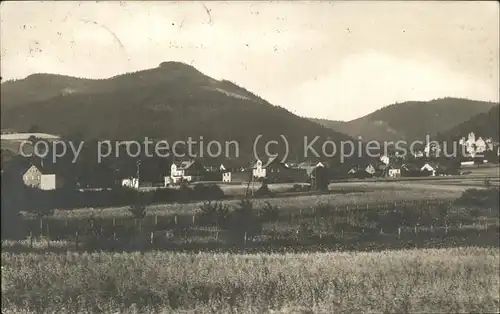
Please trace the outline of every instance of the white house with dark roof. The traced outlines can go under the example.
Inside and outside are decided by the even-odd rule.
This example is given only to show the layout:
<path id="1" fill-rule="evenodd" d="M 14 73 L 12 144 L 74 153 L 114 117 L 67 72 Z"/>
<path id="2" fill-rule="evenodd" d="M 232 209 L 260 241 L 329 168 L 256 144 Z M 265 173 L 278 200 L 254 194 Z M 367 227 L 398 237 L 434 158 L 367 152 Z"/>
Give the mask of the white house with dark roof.
<path id="1" fill-rule="evenodd" d="M 259 159 L 255 161 L 252 166 L 252 176 L 255 178 L 265 178 L 266 176 L 266 170 L 265 166 L 261 160 Z"/>
<path id="2" fill-rule="evenodd" d="M 172 163 L 169 176 L 165 177 L 165 185 L 181 183 L 179 182 L 183 181 L 192 182 L 200 179 L 202 172 L 204 172 L 204 168 L 198 161 L 194 160 L 187 160 L 183 161 L 177 162 Z"/>
<path id="3" fill-rule="evenodd" d="M 28 167 L 21 172 L 22 180 L 26 186 L 37 188 L 43 190 L 54 190 L 60 188 L 65 184 L 61 176 L 54 173 L 50 173 L 40 165 L 41 166 L 37 166 L 31 163 Z"/>
<path id="4" fill-rule="evenodd" d="M 373 176 L 375 174 L 376 170 L 374 166 L 370 163 L 371 164 L 368 164 L 364 170 L 369 174 Z"/>

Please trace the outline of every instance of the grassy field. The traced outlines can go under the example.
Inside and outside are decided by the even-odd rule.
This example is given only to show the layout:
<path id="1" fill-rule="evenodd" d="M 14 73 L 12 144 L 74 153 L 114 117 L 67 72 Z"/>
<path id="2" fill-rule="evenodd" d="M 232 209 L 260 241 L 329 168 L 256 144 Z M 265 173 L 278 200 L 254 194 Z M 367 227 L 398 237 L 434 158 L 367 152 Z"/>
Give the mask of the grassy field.
<path id="1" fill-rule="evenodd" d="M 349 182 L 347 183 L 335 183 L 330 185 L 328 194 L 314 195 L 298 195 L 278 197 L 262 197 L 254 200 L 255 206 L 261 206 L 267 202 L 292 211 L 308 210 L 320 203 L 336 206 L 363 204 L 390 203 L 408 201 L 418 201 L 431 199 L 438 200 L 451 200 L 459 197 L 468 186 L 447 185 L 418 182 Z M 87 217 L 92 214 L 102 217 L 124 217 L 131 216 L 127 205 L 122 207 L 94 208 L 80 208 L 68 210 L 55 210 L 54 217 L 67 218 Z M 147 206 L 147 215 L 167 215 L 184 214 L 191 215 L 195 213 L 202 202 L 191 202 L 186 204 L 178 203 L 155 204 Z M 221 201 L 231 208 L 236 207 L 238 199 Z M 271 191 L 277 189 L 270 186 Z"/>
<path id="2" fill-rule="evenodd" d="M 499 249 L 457 248 L 450 249 L 408 250 L 364 253 L 259 254 L 255 255 L 221 254 L 134 253 L 56 254 L 16 254 L 2 253 L 2 313 L 51 312 L 85 312 L 89 313 L 110 312 L 177 312 L 196 311 L 200 313 L 264 313 L 274 311 L 286 313 L 390 312 L 394 313 L 427 312 L 499 312 Z"/>
<path id="3" fill-rule="evenodd" d="M 476 203 L 453 203 L 470 185 L 447 177 L 449 181 L 355 182 L 330 184 L 330 194 L 293 196 L 253 199 L 253 210 L 258 212 L 267 206 L 278 206 L 278 217 L 261 219 L 261 230 L 247 239 L 246 226 L 235 224 L 236 228 L 222 228 L 217 224 L 204 224 L 200 214 L 200 203 L 150 205 L 145 218 L 133 219 L 128 207 L 96 209 L 59 210 L 46 217 L 24 217 L 34 232 L 29 240 L 2 241 L 2 313 L 320 313 L 382 312 L 387 313 L 444 312 L 496 312 L 500 311 L 499 228 L 498 208 L 491 201 L 478 208 Z M 232 212 L 239 207 L 238 200 L 224 200 Z M 497 191 L 480 189 L 471 194 L 479 199 L 483 193 Z M 391 214 L 401 213 L 402 220 Z"/>

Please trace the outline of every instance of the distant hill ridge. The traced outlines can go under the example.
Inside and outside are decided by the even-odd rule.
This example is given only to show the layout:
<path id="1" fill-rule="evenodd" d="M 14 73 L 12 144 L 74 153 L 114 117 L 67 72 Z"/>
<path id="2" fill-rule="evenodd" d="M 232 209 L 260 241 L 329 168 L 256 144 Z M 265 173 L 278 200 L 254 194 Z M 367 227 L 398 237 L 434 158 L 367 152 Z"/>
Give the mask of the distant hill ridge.
<path id="1" fill-rule="evenodd" d="M 343 133 L 347 134 L 355 138 L 359 136 L 366 140 L 390 141 L 407 140 L 405 141 L 423 140 L 427 134 L 433 137 L 454 127 L 478 114 L 486 112 L 499 103 L 497 103 L 456 98 L 443 98 L 429 101 L 411 101 L 389 105 L 363 117 L 347 122 L 316 119 L 311 120 L 322 125 Z"/>

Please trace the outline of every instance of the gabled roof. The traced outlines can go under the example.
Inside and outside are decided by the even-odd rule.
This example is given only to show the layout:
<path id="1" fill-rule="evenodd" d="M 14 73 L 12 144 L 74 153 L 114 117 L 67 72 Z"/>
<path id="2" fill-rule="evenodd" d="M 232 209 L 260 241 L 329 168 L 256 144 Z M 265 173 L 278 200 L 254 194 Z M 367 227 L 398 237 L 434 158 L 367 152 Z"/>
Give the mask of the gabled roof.
<path id="1" fill-rule="evenodd" d="M 299 168 L 299 164 L 295 162 L 286 162 L 285 164 L 287 167 L 292 169 L 292 168 L 294 169 Z"/>
<path id="2" fill-rule="evenodd" d="M 300 168 L 315 167 L 317 164 L 317 162 L 308 161 L 304 161 L 298 164 L 299 169 Z"/>
<path id="3" fill-rule="evenodd" d="M 358 169 L 353 167 L 354 168 L 351 168 L 348 172 L 348 174 L 353 174 L 358 172 Z"/>
<path id="4" fill-rule="evenodd" d="M 318 166 L 321 165 L 324 167 L 328 166 L 327 165 L 327 163 L 323 161 L 303 161 L 296 166 L 299 168 L 306 168 L 313 167 L 313 168 Z"/>
<path id="5" fill-rule="evenodd" d="M 349 168 L 348 172 L 349 174 L 351 173 L 355 173 L 361 170 L 361 169 L 365 169 L 363 168 L 362 168 L 358 165 L 351 165 Z"/>
<path id="6" fill-rule="evenodd" d="M 375 168 L 371 163 L 366 166 L 365 166 L 363 170 L 371 174 L 374 174 L 377 170 L 376 166 Z"/>
<path id="7" fill-rule="evenodd" d="M 264 165 L 263 163 L 263 167 L 266 168 L 272 164 L 272 163 L 277 162 L 281 162 L 276 158 L 278 157 L 270 157 Z"/>
<path id="8" fill-rule="evenodd" d="M 254 160 L 249 163 L 250 168 L 255 168 L 257 167 L 257 163 L 260 161 L 263 163 L 261 164 L 265 164 L 260 160 Z"/>
<path id="9" fill-rule="evenodd" d="M 426 165 L 429 165 L 430 166 L 434 169 L 436 169 L 440 167 L 440 164 L 436 162 L 432 161 L 427 161 L 429 162 L 425 162 L 422 166 L 421 168 L 422 168 Z"/>
<path id="10" fill-rule="evenodd" d="M 196 163 L 196 161 L 194 160 L 186 160 L 182 161 L 178 161 L 174 162 L 174 163 L 178 169 L 179 170 L 186 170 L 190 168 L 190 167 Z"/>
<path id="11" fill-rule="evenodd" d="M 25 174 L 31 167 L 33 167 L 37 168 L 40 173 L 45 174 L 51 174 L 51 171 L 46 167 L 42 167 L 40 163 L 32 162 L 22 162 L 24 163 L 19 163 L 15 165 L 11 165 L 7 167 L 9 171 L 16 172 L 20 174 L 21 176 Z"/>
<path id="12" fill-rule="evenodd" d="M 421 168 L 412 163 L 406 163 L 402 165 L 401 168 L 409 171 L 413 170 L 417 170 Z"/>
<path id="13" fill-rule="evenodd" d="M 262 163 L 262 168 L 266 168 L 270 166 L 271 164 L 276 163 L 281 165 L 286 168 L 291 168 L 285 163 L 281 162 L 281 158 L 280 160 L 279 157 L 269 157 L 269 159 L 265 162 L 261 161 Z M 252 168 L 256 168 L 256 165 L 259 160 L 254 160 L 254 161 L 250 163 L 250 167 Z"/>

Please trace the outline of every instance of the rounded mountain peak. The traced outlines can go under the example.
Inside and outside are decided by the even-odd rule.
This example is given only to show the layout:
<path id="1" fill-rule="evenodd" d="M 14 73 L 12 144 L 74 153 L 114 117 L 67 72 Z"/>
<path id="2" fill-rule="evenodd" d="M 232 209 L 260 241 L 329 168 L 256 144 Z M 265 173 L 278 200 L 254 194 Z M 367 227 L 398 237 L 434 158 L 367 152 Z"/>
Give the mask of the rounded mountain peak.
<path id="1" fill-rule="evenodd" d="M 160 62 L 159 68 L 173 70 L 187 69 L 192 70 L 196 70 L 195 68 L 187 64 L 181 62 L 173 61 L 166 61 L 161 63 Z"/>

